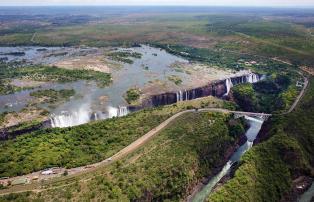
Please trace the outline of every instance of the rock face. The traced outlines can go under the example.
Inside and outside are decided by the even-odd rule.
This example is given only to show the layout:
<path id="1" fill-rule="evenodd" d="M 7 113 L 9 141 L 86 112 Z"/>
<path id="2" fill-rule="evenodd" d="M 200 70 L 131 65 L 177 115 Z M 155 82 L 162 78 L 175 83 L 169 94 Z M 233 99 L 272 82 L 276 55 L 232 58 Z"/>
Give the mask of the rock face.
<path id="1" fill-rule="evenodd" d="M 37 130 L 46 128 L 50 128 L 50 122 L 51 121 L 47 120 L 40 123 L 33 125 L 32 126 L 21 129 L 16 129 L 19 125 L 6 128 L 0 129 L 0 141 L 5 141 L 10 139 L 14 139 L 18 136 L 33 132 Z"/>
<path id="2" fill-rule="evenodd" d="M 213 96 L 221 98 L 227 95 L 233 85 L 244 83 L 254 83 L 260 80 L 262 76 L 257 74 L 251 73 L 250 74 L 229 78 L 225 80 L 222 80 L 207 84 L 206 86 L 175 92 L 169 92 L 157 95 L 154 95 L 147 99 L 142 102 L 142 107 L 153 107 L 165 105 L 173 104 L 179 101 L 192 100 L 197 98 L 209 96 Z"/>

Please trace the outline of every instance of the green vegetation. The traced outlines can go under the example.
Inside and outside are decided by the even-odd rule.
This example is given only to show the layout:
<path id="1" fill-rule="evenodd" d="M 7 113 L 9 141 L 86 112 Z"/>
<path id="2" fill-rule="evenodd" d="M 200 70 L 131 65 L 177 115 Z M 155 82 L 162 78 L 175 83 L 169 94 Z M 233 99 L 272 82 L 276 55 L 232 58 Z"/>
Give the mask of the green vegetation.
<path id="1" fill-rule="evenodd" d="M 3 18 L 5 26 L 0 27 L 0 45 L 28 45 L 61 46 L 82 45 L 102 47 L 107 46 L 122 46 L 129 47 L 143 43 L 154 43 L 189 46 L 195 48 L 207 47 L 217 52 L 210 53 L 209 57 L 201 54 L 199 60 L 212 59 L 213 64 L 222 62 L 224 66 L 236 65 L 233 55 L 243 55 L 252 58 L 256 55 L 263 56 L 267 58 L 277 57 L 298 64 L 313 66 L 314 62 L 313 58 L 314 40 L 311 30 L 313 24 L 312 11 L 303 9 L 293 9 L 288 12 L 281 10 L 274 10 L 268 11 L 258 10 L 245 11 L 232 8 L 229 13 L 214 11 L 209 11 L 205 14 L 203 10 L 196 9 L 192 12 L 179 11 L 174 13 L 165 11 L 161 12 L 157 9 L 153 16 L 146 14 L 151 12 L 143 12 L 139 16 L 137 12 L 131 11 L 134 15 L 130 15 L 129 11 L 125 12 L 113 11 L 118 13 L 105 15 L 101 14 L 101 20 L 86 24 L 86 20 L 73 23 L 63 18 L 62 23 L 59 15 L 39 19 L 34 16 L 28 16 L 21 21 L 18 17 L 14 20 Z M 87 20 L 94 17 L 86 15 Z M 77 18 L 75 14 L 68 18 Z M 198 55 L 189 55 L 193 57 Z"/>
<path id="2" fill-rule="evenodd" d="M 1 113 L 0 116 L 0 127 L 5 121 L 5 117 L 7 113 Z"/>
<path id="3" fill-rule="evenodd" d="M 13 93 L 28 89 L 32 89 L 30 88 L 24 88 L 15 86 L 10 84 L 10 80 L 8 79 L 0 79 L 0 95 L 2 95 L 13 94 Z"/>
<path id="4" fill-rule="evenodd" d="M 190 106 L 195 107 L 199 107 L 203 103 L 209 106 L 223 106 L 222 102 L 210 97 L 198 100 L 160 108 L 143 110 L 138 112 L 133 113 L 125 117 L 110 119 L 96 122 L 92 122 L 84 125 L 68 128 L 58 129 L 60 128 L 52 128 L 38 131 L 18 137 L 14 140 L 5 141 L 0 143 L 0 151 L 2 154 L 0 158 L 0 176 L 13 176 L 28 173 L 49 167 L 60 166 L 69 168 L 84 165 L 91 163 L 98 162 L 111 156 L 121 149 L 149 131 L 174 114 Z"/>
<path id="5" fill-rule="evenodd" d="M 1 81 L 5 79 L 12 78 L 20 78 L 33 80 L 38 81 L 48 81 L 67 82 L 74 81 L 82 79 L 83 80 L 95 80 L 99 85 L 104 86 L 108 85 L 111 81 L 111 77 L 110 74 L 100 72 L 91 70 L 71 70 L 54 67 L 46 66 L 40 66 L 18 67 L 11 67 L 5 64 L 0 64 L 0 79 Z M 3 88 L 5 87 L 1 87 L 0 89 Z"/>
<path id="6" fill-rule="evenodd" d="M 293 112 L 284 117 L 274 117 L 269 124 L 271 127 L 266 133 L 269 139 L 256 146 L 244 155 L 240 163 L 240 167 L 236 172 L 234 177 L 224 185 L 216 192 L 209 196 L 208 201 L 279 201 L 283 198 L 284 194 L 291 193 L 292 187 L 292 181 L 302 175 L 313 177 L 313 173 L 314 151 L 313 147 L 314 143 L 314 124 L 314 108 L 313 104 L 314 100 L 314 79 L 311 78 L 309 87 L 299 107 Z"/>
<path id="7" fill-rule="evenodd" d="M 40 90 L 30 93 L 31 96 L 39 98 L 44 98 L 44 101 L 42 102 L 49 103 L 54 103 L 65 100 L 68 100 L 70 97 L 75 95 L 75 90 L 73 89 L 64 89 L 57 91 L 59 90 L 50 89 L 46 89 L 48 90 Z"/>
<path id="8" fill-rule="evenodd" d="M 183 199 L 189 194 L 190 190 L 202 177 L 206 176 L 213 175 L 219 165 L 223 164 L 225 159 L 221 157 L 226 155 L 226 151 L 230 148 L 235 146 L 238 138 L 232 137 L 228 128 L 230 122 L 237 126 L 230 116 L 219 113 L 189 113 L 182 116 L 177 119 L 146 145 L 122 160 L 99 171 L 88 181 L 83 180 L 72 183 L 64 187 L 46 191 L 39 195 L 33 193 L 28 196 L 24 194 L 17 195 L 15 199 L 26 199 L 27 197 L 36 198 L 44 200 L 65 199 L 78 199 L 86 201 L 97 199 L 108 201 L 112 200 L 119 201 L 147 200 L 158 201 L 178 201 Z M 68 194 L 60 190 L 65 188 Z M 196 120 L 192 122 L 189 120 Z M 3 197 L 4 200 L 8 198 Z"/>
<path id="9" fill-rule="evenodd" d="M 278 74 L 276 75 L 268 76 L 268 78 L 257 83 L 251 84 L 249 83 L 237 85 L 232 88 L 232 92 L 235 99 L 237 103 L 243 110 L 248 111 L 273 112 L 275 111 L 286 110 L 290 107 L 297 95 L 299 89 L 295 86 L 296 82 L 295 75 L 289 74 Z"/>
<path id="10" fill-rule="evenodd" d="M 0 95 L 6 95 L 10 94 L 23 90 L 23 88 L 11 85 L 9 80 L 8 80 L 2 79 L 4 80 L 0 80 L 1 84 L 0 85 Z"/>
<path id="11" fill-rule="evenodd" d="M 107 56 L 109 56 L 111 60 L 112 60 L 125 63 L 132 64 L 133 64 L 133 60 L 131 58 L 130 60 L 130 56 L 132 58 L 141 58 L 142 56 L 142 54 L 141 53 L 133 52 L 120 51 L 118 52 L 112 52 L 107 54 Z"/>
<path id="12" fill-rule="evenodd" d="M 177 85 L 180 85 L 182 83 L 182 79 L 180 77 L 175 75 L 170 75 L 172 76 L 168 76 L 168 80 L 171 81 Z"/>
<path id="13" fill-rule="evenodd" d="M 129 104 L 133 104 L 137 102 L 140 97 L 141 93 L 140 89 L 136 88 L 132 88 L 130 89 L 126 92 L 125 99 Z"/>

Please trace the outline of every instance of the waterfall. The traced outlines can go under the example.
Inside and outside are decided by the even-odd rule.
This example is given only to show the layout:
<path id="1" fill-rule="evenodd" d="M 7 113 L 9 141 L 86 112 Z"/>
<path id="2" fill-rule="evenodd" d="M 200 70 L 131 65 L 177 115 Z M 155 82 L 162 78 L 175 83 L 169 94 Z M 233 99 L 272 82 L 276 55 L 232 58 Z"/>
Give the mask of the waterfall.
<path id="1" fill-rule="evenodd" d="M 255 83 L 259 81 L 259 76 L 253 73 L 248 73 L 250 74 L 246 75 L 246 81 L 249 83 Z"/>
<path id="2" fill-rule="evenodd" d="M 94 120 L 96 120 L 97 122 L 98 118 L 98 115 L 95 111 L 94 116 Z"/>
<path id="3" fill-rule="evenodd" d="M 185 100 L 189 100 L 189 91 L 185 90 Z"/>
<path id="4" fill-rule="evenodd" d="M 125 106 L 120 106 L 117 108 L 110 106 L 107 108 L 108 112 L 108 118 L 119 117 L 126 116 L 129 112 L 128 108 Z"/>
<path id="5" fill-rule="evenodd" d="M 97 112 L 91 113 L 91 111 L 88 107 L 84 106 L 83 106 L 78 109 L 78 111 L 63 111 L 58 115 L 52 114 L 50 115 L 50 119 L 51 127 L 60 127 L 58 128 L 70 127 L 79 125 L 87 123 L 93 120 L 100 120 L 108 118 L 119 117 L 126 116 L 129 112 L 128 107 L 124 106 L 120 106 L 117 108 L 109 106 L 107 108 L 107 113 L 106 115 L 101 112 Z"/>
<path id="6" fill-rule="evenodd" d="M 118 117 L 126 116 L 128 113 L 128 108 L 125 106 L 119 106 L 118 111 Z"/>
<path id="7" fill-rule="evenodd" d="M 86 123 L 90 121 L 90 117 L 89 110 L 85 110 L 87 109 L 83 107 L 76 111 L 69 112 L 67 111 L 62 111 L 60 115 L 57 115 L 53 114 L 50 116 L 51 126 L 53 127 L 57 127 L 61 128 L 74 126 Z"/>
<path id="8" fill-rule="evenodd" d="M 223 95 L 226 96 L 229 94 L 230 90 L 233 86 L 233 84 L 230 78 L 228 78 L 224 81 L 226 82 L 225 86 L 226 84 L 226 93 Z"/>
<path id="9" fill-rule="evenodd" d="M 183 94 L 181 90 L 176 93 L 177 101 L 178 102 L 183 101 Z"/>

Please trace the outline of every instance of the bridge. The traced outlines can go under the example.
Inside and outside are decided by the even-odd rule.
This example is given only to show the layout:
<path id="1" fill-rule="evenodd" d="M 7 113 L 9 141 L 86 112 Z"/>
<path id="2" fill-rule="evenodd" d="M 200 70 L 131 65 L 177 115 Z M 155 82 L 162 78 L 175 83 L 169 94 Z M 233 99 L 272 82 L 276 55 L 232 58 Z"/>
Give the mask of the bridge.
<path id="1" fill-rule="evenodd" d="M 231 111 L 233 112 L 230 112 L 234 114 L 234 118 L 238 118 L 242 117 L 247 116 L 255 118 L 261 119 L 265 121 L 268 120 L 269 117 L 273 115 L 271 114 L 259 113 L 247 112 Z"/>
<path id="2" fill-rule="evenodd" d="M 265 121 L 271 116 L 272 116 L 272 114 L 262 113 L 249 112 L 239 111 L 234 111 L 225 109 L 217 108 L 204 108 L 202 109 L 198 109 L 198 111 L 206 111 L 215 112 L 230 113 L 234 114 L 234 118 L 238 118 L 246 116 L 250 117 L 255 118 L 261 119 Z"/>

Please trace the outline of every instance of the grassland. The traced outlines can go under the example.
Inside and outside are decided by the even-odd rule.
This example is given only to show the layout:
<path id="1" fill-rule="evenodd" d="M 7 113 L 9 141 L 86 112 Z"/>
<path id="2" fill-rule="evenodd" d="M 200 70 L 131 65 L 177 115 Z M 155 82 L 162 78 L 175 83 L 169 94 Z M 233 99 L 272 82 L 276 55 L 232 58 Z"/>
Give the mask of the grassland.
<path id="1" fill-rule="evenodd" d="M 313 60 L 314 38 L 308 26 L 311 23 L 304 24 L 295 22 L 292 20 L 287 20 L 287 17 L 292 17 L 280 11 L 267 13 L 255 11 L 242 13 L 238 15 L 236 9 L 229 14 L 213 12 L 187 12 L 166 13 L 154 12 L 154 14 L 143 13 L 135 15 L 129 14 L 114 17 L 110 16 L 108 20 L 91 23 L 86 24 L 86 20 L 75 24 L 60 24 L 38 27 L 33 42 L 32 39 L 34 32 L 30 33 L 28 29 L 23 32 L 23 29 L 0 35 L 0 45 L 24 45 L 28 44 L 56 46 L 65 45 L 81 45 L 96 46 L 100 47 L 105 46 L 131 46 L 135 43 L 152 43 L 177 45 L 181 45 L 194 48 L 202 48 L 209 49 L 217 52 L 212 54 L 214 60 L 217 56 L 216 62 L 228 58 L 232 55 L 244 57 L 244 55 L 249 57 L 260 56 L 269 58 L 276 57 L 291 62 L 296 65 L 303 64 L 301 65 L 313 66 Z M 291 11 L 300 14 L 305 19 L 310 19 L 310 13 L 304 12 L 299 10 Z"/>
<path id="2" fill-rule="evenodd" d="M 268 133 L 267 140 L 256 146 L 246 154 L 242 158 L 239 169 L 236 171 L 235 176 L 216 192 L 209 196 L 208 201 L 275 201 L 284 200 L 285 194 L 293 193 L 293 180 L 301 176 L 313 176 L 314 158 L 313 160 L 314 153 L 313 146 L 314 142 L 313 123 L 314 119 L 313 112 L 314 108 L 313 103 L 314 87 L 313 83 L 314 81 L 313 76 L 310 81 L 310 85 L 300 105 L 295 111 L 284 117 L 276 117 L 271 120 L 270 126 L 266 134 Z M 295 198 L 290 200 L 296 200 Z"/>

